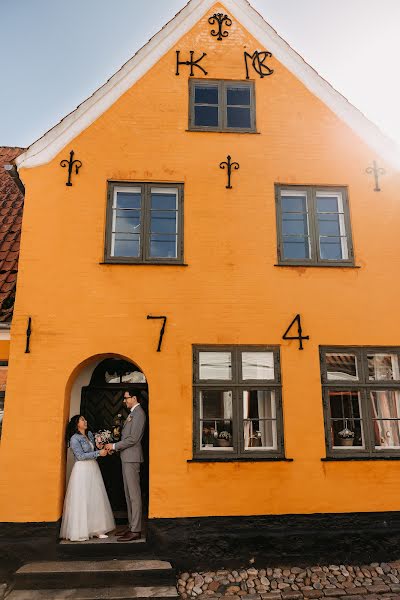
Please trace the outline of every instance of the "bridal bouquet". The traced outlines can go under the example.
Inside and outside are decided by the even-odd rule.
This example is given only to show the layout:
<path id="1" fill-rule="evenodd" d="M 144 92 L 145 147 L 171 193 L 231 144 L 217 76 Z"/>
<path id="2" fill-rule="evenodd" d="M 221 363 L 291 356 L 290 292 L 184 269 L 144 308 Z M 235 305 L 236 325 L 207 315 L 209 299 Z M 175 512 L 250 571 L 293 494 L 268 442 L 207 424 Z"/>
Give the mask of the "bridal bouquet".
<path id="1" fill-rule="evenodd" d="M 100 431 L 94 434 L 95 441 L 96 445 L 99 449 L 103 448 L 105 444 L 112 443 L 116 441 L 113 436 L 110 430 L 100 430 Z"/>

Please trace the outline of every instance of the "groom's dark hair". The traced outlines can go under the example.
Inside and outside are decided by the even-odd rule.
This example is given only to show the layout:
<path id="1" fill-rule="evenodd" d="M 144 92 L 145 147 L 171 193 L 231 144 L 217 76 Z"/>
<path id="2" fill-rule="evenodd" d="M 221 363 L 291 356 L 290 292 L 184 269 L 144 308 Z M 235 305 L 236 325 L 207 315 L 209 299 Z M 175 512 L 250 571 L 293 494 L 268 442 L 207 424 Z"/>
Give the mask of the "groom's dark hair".
<path id="1" fill-rule="evenodd" d="M 132 390 L 127 389 L 125 390 L 124 390 L 123 394 L 128 393 L 131 397 L 135 396 L 136 397 L 138 402 L 140 403 L 142 399 L 141 392 L 139 389 L 130 389 Z"/>

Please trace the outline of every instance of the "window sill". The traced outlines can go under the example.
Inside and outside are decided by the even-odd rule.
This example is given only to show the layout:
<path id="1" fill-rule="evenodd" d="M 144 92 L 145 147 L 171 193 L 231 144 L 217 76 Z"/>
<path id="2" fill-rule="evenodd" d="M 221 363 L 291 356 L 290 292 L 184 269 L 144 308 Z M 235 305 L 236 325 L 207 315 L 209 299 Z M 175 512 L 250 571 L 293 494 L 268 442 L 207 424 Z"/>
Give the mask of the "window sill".
<path id="1" fill-rule="evenodd" d="M 337 268 L 358 269 L 362 267 L 358 265 L 340 263 L 336 264 L 324 263 L 317 264 L 301 263 L 277 263 L 273 265 L 276 267 L 299 267 L 326 268 L 324 267 L 333 268 Z"/>
<path id="2" fill-rule="evenodd" d="M 261 135 L 261 132 L 257 131 L 239 130 L 224 130 L 204 129 L 188 129 L 184 130 L 187 132 L 204 133 L 217 133 L 221 134 L 230 133 L 248 134 L 255 135 Z"/>
<path id="3" fill-rule="evenodd" d="M 294 459 L 290 458 L 280 457 L 264 457 L 251 456 L 247 457 L 199 457 L 186 460 L 189 463 L 199 463 L 203 462 L 207 463 L 216 462 L 293 462 Z"/>
<path id="4" fill-rule="evenodd" d="M 140 266 L 168 266 L 185 267 L 190 266 L 186 263 L 179 262 L 138 262 L 110 260 L 111 261 L 103 261 L 98 264 L 103 265 L 119 265 Z"/>
<path id="5" fill-rule="evenodd" d="M 343 456 L 329 457 L 321 458 L 322 463 L 323 462 L 348 461 L 369 461 L 392 460 L 400 460 L 400 455 L 396 456 L 390 456 L 384 455 L 386 456 Z"/>

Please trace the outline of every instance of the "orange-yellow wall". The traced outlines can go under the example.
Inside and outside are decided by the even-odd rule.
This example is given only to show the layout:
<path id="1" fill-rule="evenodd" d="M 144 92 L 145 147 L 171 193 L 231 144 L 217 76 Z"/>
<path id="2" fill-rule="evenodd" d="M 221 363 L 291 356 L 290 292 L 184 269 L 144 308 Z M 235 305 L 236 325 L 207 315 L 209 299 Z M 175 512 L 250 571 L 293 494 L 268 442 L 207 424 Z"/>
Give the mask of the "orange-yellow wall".
<path id="1" fill-rule="evenodd" d="M 10 340 L 0 340 L 0 360 L 4 361 L 8 360 L 9 356 L 10 346 Z"/>
<path id="2" fill-rule="evenodd" d="M 400 345 L 400 325 L 397 315 L 397 299 L 400 291 L 399 176 L 275 59 L 270 62 L 276 73 L 262 80 L 255 75 L 258 134 L 188 132 L 188 69 L 181 66 L 181 76 L 175 76 L 175 49 L 181 50 L 182 59 L 191 49 L 208 54 L 203 63 L 211 78 L 244 79 L 243 50 L 252 52 L 261 46 L 234 20 L 228 37 L 221 42 L 210 36 L 207 20 L 212 11 L 119 100 L 48 164 L 21 172 L 26 192 L 17 298 L 13 324 L 7 399 L 0 458 L 0 521 L 55 521 L 62 510 L 65 452 L 62 435 L 69 412 L 69 389 L 79 364 L 95 354 L 118 353 L 136 362 L 148 377 L 150 398 L 150 517 L 399 510 L 400 466 L 399 461 L 322 463 L 325 452 L 318 345 Z M 206 464 L 186 463 L 192 457 L 192 344 L 281 344 L 285 449 L 294 462 Z M 107 179 L 184 182 L 184 233 L 186 266 L 103 265 Z M 356 268 L 277 268 L 274 182 L 348 185 Z M 311 335 L 302 353 L 295 342 L 281 341 L 282 334 L 296 313 L 301 314 L 305 334 Z M 70 188 L 65 186 L 66 172 L 58 164 L 72 149 L 84 165 Z M 374 158 L 387 170 L 380 193 L 373 192 L 373 181 L 364 171 Z M 233 175 L 233 189 L 225 190 L 226 174 L 218 165 L 229 153 L 241 166 Z M 160 323 L 146 321 L 146 314 L 164 314 L 169 317 L 161 353 L 156 352 Z M 24 354 L 27 315 L 32 316 L 31 354 Z"/>

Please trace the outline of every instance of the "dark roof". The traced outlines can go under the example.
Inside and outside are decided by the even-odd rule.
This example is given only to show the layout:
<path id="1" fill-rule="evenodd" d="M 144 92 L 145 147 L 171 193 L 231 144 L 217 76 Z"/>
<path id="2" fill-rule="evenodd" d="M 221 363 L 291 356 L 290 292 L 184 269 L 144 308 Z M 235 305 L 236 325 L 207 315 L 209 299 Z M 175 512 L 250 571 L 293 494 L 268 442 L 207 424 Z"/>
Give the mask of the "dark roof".
<path id="1" fill-rule="evenodd" d="M 10 323 L 12 318 L 14 305 L 17 275 L 24 196 L 8 172 L 4 170 L 4 165 L 11 164 L 15 158 L 26 149 L 21 148 L 0 146 L 0 323 Z"/>

